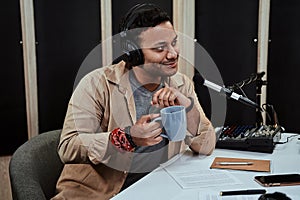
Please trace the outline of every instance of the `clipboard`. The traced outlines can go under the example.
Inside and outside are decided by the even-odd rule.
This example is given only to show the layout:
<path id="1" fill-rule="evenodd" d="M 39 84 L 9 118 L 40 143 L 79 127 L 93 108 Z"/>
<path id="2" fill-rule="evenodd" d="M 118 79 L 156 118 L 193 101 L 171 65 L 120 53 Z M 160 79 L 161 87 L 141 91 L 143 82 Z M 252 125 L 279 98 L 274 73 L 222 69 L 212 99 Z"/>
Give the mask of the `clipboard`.
<path id="1" fill-rule="evenodd" d="M 210 167 L 212 169 L 223 169 L 240 170 L 251 171 L 266 172 L 270 172 L 270 160 L 265 160 L 251 159 L 239 158 L 221 157 L 215 157 L 214 161 L 213 162 Z M 243 162 L 252 163 L 248 165 L 223 165 L 217 164 L 221 162 Z"/>

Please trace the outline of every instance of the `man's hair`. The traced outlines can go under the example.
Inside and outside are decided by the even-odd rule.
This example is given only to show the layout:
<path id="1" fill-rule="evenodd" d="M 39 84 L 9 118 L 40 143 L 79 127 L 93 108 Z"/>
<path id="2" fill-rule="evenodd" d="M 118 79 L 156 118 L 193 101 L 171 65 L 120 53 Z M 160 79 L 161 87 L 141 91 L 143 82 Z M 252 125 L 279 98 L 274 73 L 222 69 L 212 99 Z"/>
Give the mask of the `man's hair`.
<path id="1" fill-rule="evenodd" d="M 146 30 L 150 27 L 154 27 L 164 22 L 168 22 L 173 23 L 170 17 L 167 13 L 157 6 L 153 4 L 147 3 L 143 4 L 138 4 L 130 9 L 125 15 L 122 19 L 119 25 L 120 39 L 121 50 L 122 50 L 121 56 L 117 57 L 113 62 L 113 64 L 120 62 L 122 60 L 126 62 L 126 68 L 130 69 L 134 66 L 138 66 L 144 64 L 144 56 L 142 51 L 140 47 L 140 37 L 139 37 L 142 32 Z"/>
<path id="2" fill-rule="evenodd" d="M 154 4 L 146 3 L 148 4 L 139 4 L 135 6 L 131 9 L 128 12 L 122 19 L 119 26 L 119 32 L 123 32 L 132 29 L 136 29 L 135 33 L 138 33 L 134 35 L 136 36 L 130 37 L 130 39 L 139 44 L 139 40 L 138 35 L 149 27 L 154 27 L 162 23 L 163 22 L 169 21 L 172 23 L 171 17 L 164 11 L 156 5 Z"/>

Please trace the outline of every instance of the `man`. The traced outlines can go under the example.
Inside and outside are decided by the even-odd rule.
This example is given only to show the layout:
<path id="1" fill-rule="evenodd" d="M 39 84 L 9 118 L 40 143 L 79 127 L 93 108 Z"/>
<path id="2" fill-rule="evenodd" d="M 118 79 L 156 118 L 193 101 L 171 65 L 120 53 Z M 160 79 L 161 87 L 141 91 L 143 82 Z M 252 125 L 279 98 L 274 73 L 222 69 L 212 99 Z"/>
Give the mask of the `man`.
<path id="1" fill-rule="evenodd" d="M 109 199 L 139 179 L 159 165 L 179 153 L 185 150 L 188 145 L 193 152 L 209 155 L 215 147 L 215 133 L 210 121 L 206 117 L 197 99 L 191 80 L 184 75 L 178 72 L 178 63 L 179 53 L 177 41 L 177 35 L 174 29 L 169 16 L 154 4 L 142 4 L 134 7 L 125 15 L 120 29 L 121 41 L 124 54 L 120 57 L 124 60 L 113 65 L 104 67 L 91 72 L 83 78 L 75 90 L 70 100 L 58 149 L 59 154 L 65 165 L 57 184 L 57 195 L 52 199 Z M 175 105 L 181 105 L 186 108 L 187 122 L 187 133 L 184 141 L 173 142 L 161 136 L 163 129 L 159 123 L 151 120 L 158 117 L 159 109 Z"/>

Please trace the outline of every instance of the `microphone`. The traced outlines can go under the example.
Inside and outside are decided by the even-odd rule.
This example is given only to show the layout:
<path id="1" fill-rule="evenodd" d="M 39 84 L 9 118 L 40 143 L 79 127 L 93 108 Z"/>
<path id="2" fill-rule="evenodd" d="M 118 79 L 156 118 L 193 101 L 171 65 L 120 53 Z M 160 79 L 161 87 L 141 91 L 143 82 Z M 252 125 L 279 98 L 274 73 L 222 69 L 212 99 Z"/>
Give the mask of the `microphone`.
<path id="1" fill-rule="evenodd" d="M 233 99 L 242 103 L 249 106 L 257 108 L 261 111 L 262 111 L 262 108 L 256 103 L 252 101 L 246 97 L 243 96 L 236 93 L 229 89 L 225 87 L 220 86 L 216 84 L 205 79 L 199 74 L 200 75 L 196 75 L 194 80 L 202 85 L 203 85 L 221 94 L 225 95 L 229 98 Z"/>

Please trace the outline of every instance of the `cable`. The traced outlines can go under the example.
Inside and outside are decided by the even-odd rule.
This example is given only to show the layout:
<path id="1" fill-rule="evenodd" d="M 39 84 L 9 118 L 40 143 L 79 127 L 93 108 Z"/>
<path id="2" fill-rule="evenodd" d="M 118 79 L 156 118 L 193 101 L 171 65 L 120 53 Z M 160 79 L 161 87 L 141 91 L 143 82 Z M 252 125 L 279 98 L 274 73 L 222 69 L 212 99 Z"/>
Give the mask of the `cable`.
<path id="1" fill-rule="evenodd" d="M 266 72 L 262 72 L 260 73 L 256 73 L 258 74 L 252 73 L 249 78 L 243 80 L 230 86 L 228 86 L 229 89 L 234 90 L 238 88 L 240 89 L 241 88 L 246 85 L 248 85 L 256 81 L 261 79 L 261 78 L 265 73 Z"/>
<path id="2" fill-rule="evenodd" d="M 242 88 L 243 87 L 237 86 L 244 96 L 249 99 Z"/>
<path id="3" fill-rule="evenodd" d="M 284 144 L 289 142 L 289 139 L 295 137 L 299 135 L 293 135 L 288 137 L 287 137 L 286 141 L 282 142 L 277 142 L 274 144 Z M 298 139 L 300 139 L 299 137 Z"/>
<path id="4" fill-rule="evenodd" d="M 265 107 L 266 106 L 267 106 L 266 102 L 265 104 L 262 104 L 262 108 L 265 112 L 267 116 L 267 118 L 270 120 L 268 121 L 272 121 L 271 117 L 269 113 Z"/>

